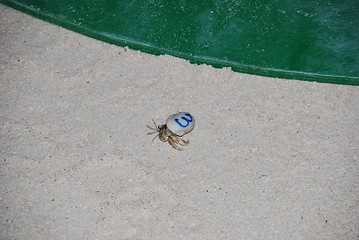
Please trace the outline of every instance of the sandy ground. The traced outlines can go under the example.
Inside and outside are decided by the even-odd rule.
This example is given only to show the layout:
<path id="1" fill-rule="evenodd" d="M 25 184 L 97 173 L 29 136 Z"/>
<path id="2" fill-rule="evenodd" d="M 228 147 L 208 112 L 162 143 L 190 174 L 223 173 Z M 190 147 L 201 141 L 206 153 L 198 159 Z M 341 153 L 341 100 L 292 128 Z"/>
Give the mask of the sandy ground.
<path id="1" fill-rule="evenodd" d="M 359 238 L 358 140 L 359 132 L 359 87 L 335 85 L 269 78 L 236 73 L 228 69 L 217 69 L 204 65 L 193 65 L 184 60 L 168 56 L 155 56 L 107 44 L 41 21 L 0 4 L 0 157 L 1 163 L 0 240 L 45 239 L 261 239 L 319 239 L 350 240 Z M 146 134 L 153 119 L 162 125 L 168 116 L 179 111 L 189 111 L 196 119 L 196 128 L 184 138 L 192 142 L 181 152 Z"/>

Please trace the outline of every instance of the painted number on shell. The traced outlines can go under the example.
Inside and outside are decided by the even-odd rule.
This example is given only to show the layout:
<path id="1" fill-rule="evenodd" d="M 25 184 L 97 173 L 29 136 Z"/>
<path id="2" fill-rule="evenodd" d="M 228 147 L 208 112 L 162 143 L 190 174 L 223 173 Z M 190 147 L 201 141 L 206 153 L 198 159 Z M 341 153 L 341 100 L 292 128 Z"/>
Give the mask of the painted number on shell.
<path id="1" fill-rule="evenodd" d="M 183 128 L 187 127 L 193 120 L 192 116 L 190 114 L 186 113 L 185 115 L 189 118 L 183 117 L 180 118 L 183 120 L 181 124 L 181 121 L 177 118 L 174 119 L 177 124 Z"/>

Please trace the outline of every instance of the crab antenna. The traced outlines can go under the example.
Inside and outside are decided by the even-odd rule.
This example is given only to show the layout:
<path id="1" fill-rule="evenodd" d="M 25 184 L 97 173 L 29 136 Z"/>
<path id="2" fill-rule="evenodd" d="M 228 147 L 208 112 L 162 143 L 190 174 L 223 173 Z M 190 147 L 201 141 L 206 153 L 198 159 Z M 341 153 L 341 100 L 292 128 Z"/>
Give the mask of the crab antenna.
<path id="1" fill-rule="evenodd" d="M 151 143 L 157 138 L 159 134 L 158 134 L 152 139 Z"/>
<path id="2" fill-rule="evenodd" d="M 154 124 L 156 129 L 158 130 L 160 128 L 158 126 L 153 119 L 152 120 Z"/>
<path id="3" fill-rule="evenodd" d="M 157 126 L 157 125 L 153 119 L 152 120 L 155 126 L 155 128 L 151 127 L 148 125 L 147 126 L 149 129 L 154 130 L 156 131 L 152 132 L 150 132 L 146 134 L 150 135 L 154 133 L 158 132 L 159 128 L 159 126 Z"/>

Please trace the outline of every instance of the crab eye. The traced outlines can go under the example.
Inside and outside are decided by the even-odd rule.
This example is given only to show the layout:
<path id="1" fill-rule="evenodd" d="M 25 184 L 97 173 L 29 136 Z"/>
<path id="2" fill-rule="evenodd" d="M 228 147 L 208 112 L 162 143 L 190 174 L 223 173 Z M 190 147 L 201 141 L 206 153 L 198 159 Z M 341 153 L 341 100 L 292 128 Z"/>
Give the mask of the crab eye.
<path id="1" fill-rule="evenodd" d="M 169 117 L 166 122 L 168 129 L 179 136 L 181 136 L 188 133 L 192 131 L 195 125 L 195 120 L 193 116 L 187 112 L 180 112 L 169 116 Z"/>

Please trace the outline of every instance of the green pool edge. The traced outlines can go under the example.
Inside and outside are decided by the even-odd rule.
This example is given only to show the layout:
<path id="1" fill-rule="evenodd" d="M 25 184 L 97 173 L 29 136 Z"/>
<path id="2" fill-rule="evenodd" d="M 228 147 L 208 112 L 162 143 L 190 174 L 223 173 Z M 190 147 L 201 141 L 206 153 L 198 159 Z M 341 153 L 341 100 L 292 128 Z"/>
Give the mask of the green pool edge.
<path id="1" fill-rule="evenodd" d="M 187 60 L 193 64 L 207 64 L 217 68 L 231 68 L 233 71 L 243 73 L 276 78 L 289 79 L 313 82 L 335 84 L 359 86 L 359 77 L 348 77 L 318 74 L 302 72 L 290 71 L 279 69 L 272 69 L 240 64 L 228 61 L 220 61 L 216 59 L 192 56 L 185 54 L 147 45 L 140 42 L 133 41 L 132 39 L 128 39 L 110 36 L 94 30 L 62 20 L 50 15 L 48 15 L 34 9 L 21 4 L 4 0 L 0 0 L 0 3 L 10 7 L 34 17 L 53 24 L 95 39 L 122 47 L 128 47 L 132 49 L 155 55 L 169 55 Z"/>

